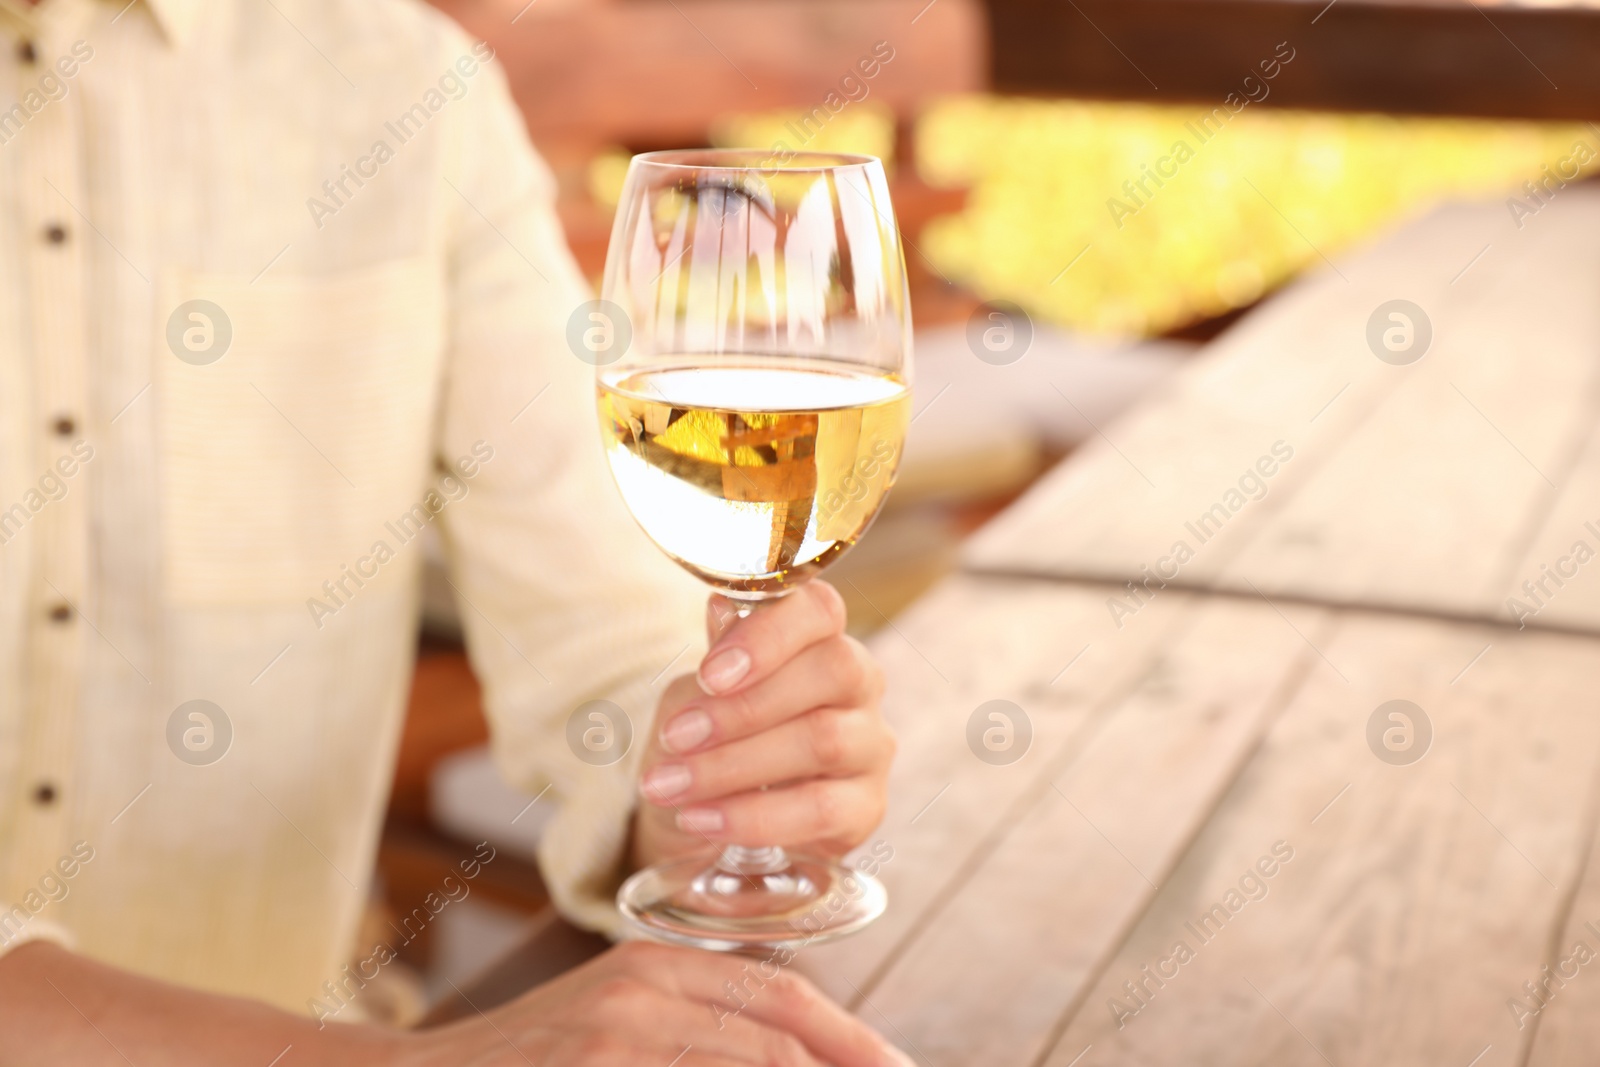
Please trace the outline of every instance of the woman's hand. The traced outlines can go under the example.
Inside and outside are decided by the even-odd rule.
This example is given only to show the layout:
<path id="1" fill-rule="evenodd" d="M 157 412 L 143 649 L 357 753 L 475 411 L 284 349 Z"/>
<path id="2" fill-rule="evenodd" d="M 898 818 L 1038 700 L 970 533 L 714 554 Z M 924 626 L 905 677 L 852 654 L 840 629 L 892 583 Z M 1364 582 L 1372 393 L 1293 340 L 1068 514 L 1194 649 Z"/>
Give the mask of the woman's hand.
<path id="1" fill-rule="evenodd" d="M 657 712 L 658 728 L 645 755 L 634 839 L 634 861 L 641 866 L 726 844 L 795 846 L 815 854 L 835 857 L 863 842 L 885 811 L 887 775 L 896 744 L 878 709 L 884 685 L 881 670 L 859 642 L 845 634 L 845 606 L 836 589 L 813 580 L 740 620 L 725 599 L 713 595 L 707 612 L 712 645 L 696 676 L 682 676 L 670 685 Z"/>
<path id="2" fill-rule="evenodd" d="M 625 943 L 489 1014 L 408 1038 L 406 1063 L 418 1067 L 584 1067 L 735 1067 L 740 1064 L 779 1067 L 910 1067 L 912 1061 L 801 978 L 771 962 L 641 942 Z"/>

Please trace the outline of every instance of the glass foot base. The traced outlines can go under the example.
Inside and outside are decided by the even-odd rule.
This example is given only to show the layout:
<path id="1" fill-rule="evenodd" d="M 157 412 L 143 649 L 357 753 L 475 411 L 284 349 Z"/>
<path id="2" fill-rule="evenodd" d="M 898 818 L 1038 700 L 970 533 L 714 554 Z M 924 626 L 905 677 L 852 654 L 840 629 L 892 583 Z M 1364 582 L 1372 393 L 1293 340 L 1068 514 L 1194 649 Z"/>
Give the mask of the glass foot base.
<path id="1" fill-rule="evenodd" d="M 763 948 L 796 948 L 828 941 L 859 931 L 884 912 L 888 894 L 878 879 L 830 860 L 772 850 L 748 850 L 742 863 L 702 855 L 647 868 L 628 878 L 618 893 L 618 905 L 631 929 L 653 940 L 719 951 L 746 951 Z"/>

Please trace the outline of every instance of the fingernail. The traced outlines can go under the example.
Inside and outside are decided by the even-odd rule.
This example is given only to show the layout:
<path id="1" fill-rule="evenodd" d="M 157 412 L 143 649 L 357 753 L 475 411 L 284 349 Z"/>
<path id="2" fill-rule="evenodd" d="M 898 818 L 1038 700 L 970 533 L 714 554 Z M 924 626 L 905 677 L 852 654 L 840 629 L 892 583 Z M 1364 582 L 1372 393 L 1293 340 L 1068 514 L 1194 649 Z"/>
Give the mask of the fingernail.
<path id="1" fill-rule="evenodd" d="M 914 1060 L 908 1055 L 894 1046 L 887 1046 L 887 1050 L 890 1056 L 891 1064 L 895 1067 L 917 1067 Z"/>
<path id="2" fill-rule="evenodd" d="M 731 648 L 717 653 L 705 661 L 700 670 L 700 678 L 705 688 L 712 693 L 719 693 L 731 688 L 746 676 L 751 666 L 750 654 L 739 648 Z"/>
<path id="3" fill-rule="evenodd" d="M 662 800 L 668 800 L 686 791 L 691 783 L 693 777 L 687 767 L 681 764 L 672 763 L 658 766 L 648 772 L 641 783 L 644 791 Z"/>
<path id="4" fill-rule="evenodd" d="M 708 714 L 698 708 L 680 714 L 671 719 L 662 730 L 661 737 L 662 744 L 667 750 L 676 754 L 689 751 L 707 739 L 712 731 L 712 720 Z"/>
<path id="5" fill-rule="evenodd" d="M 679 829 L 688 832 L 696 832 L 706 834 L 719 832 L 724 828 L 725 822 L 723 814 L 717 809 L 690 809 L 677 813 L 676 822 Z"/>

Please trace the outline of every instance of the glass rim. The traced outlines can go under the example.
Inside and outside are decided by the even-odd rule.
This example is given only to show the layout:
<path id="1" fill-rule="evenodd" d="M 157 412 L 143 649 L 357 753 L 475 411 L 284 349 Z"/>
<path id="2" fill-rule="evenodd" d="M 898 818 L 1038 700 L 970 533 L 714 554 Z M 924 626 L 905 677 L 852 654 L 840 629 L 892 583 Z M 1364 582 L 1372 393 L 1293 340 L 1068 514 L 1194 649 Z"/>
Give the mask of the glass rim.
<path id="1" fill-rule="evenodd" d="M 661 150 L 635 154 L 629 163 L 668 169 L 695 171 L 814 173 L 881 166 L 881 158 L 870 155 L 836 152 L 774 150 L 755 148 L 692 148 Z M 745 163 L 731 162 L 738 159 L 748 159 Z"/>

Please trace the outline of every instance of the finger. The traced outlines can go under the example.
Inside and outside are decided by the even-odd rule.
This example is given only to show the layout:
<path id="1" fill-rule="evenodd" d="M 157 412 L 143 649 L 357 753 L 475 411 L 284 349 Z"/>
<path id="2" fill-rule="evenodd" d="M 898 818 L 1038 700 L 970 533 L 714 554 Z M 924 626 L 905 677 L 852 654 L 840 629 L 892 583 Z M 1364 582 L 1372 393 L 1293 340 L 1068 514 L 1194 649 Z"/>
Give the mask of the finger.
<path id="1" fill-rule="evenodd" d="M 777 948 L 758 960 L 715 952 L 700 952 L 632 941 L 627 962 L 639 974 L 663 989 L 710 1003 L 738 998 L 743 1016 L 799 1038 L 815 1058 L 838 1067 L 912 1067 L 912 1061 L 862 1021 L 830 1000 L 806 980 L 785 968 L 795 961 L 795 950 Z"/>
<path id="2" fill-rule="evenodd" d="M 788 787 L 743 793 L 711 804 L 679 808 L 674 818 L 680 831 L 697 833 L 714 844 L 738 844 L 752 847 L 775 845 L 786 847 L 826 844 L 832 846 L 827 851 L 843 851 L 861 842 L 882 819 L 884 802 L 881 791 L 872 779 L 857 777 L 845 779 L 819 779 Z"/>
<path id="3" fill-rule="evenodd" d="M 669 711 L 663 700 L 660 746 L 671 753 L 683 754 L 759 733 L 818 706 L 847 707 L 873 705 L 883 695 L 883 673 L 861 642 L 845 635 L 837 635 L 807 646 L 760 681 L 723 696 L 701 695 Z"/>
<path id="4" fill-rule="evenodd" d="M 693 675 L 681 675 L 669 682 L 664 689 L 658 705 L 657 718 L 657 737 L 664 735 L 664 726 L 671 722 L 676 715 L 692 704 L 702 703 L 708 698 Z"/>
<path id="5" fill-rule="evenodd" d="M 734 622 L 701 663 L 697 676 L 707 694 L 727 693 L 765 678 L 800 650 L 820 640 L 844 632 L 845 604 L 837 591 L 822 581 L 809 581 L 787 596 L 767 603 L 747 617 Z"/>
<path id="6" fill-rule="evenodd" d="M 682 1059 L 671 1062 L 667 1067 L 748 1067 L 752 1063 L 766 1064 L 771 1063 L 776 1064 L 788 1061 L 735 1059 L 717 1055 L 702 1054 L 691 1045 L 682 1054 Z M 809 1057 L 802 1062 L 809 1065 L 819 1063 L 813 1058 Z M 633 1061 L 628 1067 L 638 1067 L 637 1061 Z"/>
<path id="7" fill-rule="evenodd" d="M 688 998 L 639 972 L 640 952 L 633 946 L 620 946 L 570 973 L 565 979 L 494 1011 L 502 1020 L 495 1028 L 509 1050 L 522 1053 L 513 1039 L 530 1024 L 547 1035 L 545 1053 L 539 1062 L 566 1067 L 633 1067 L 638 1063 L 730 1065 L 780 1064 L 784 1067 L 820 1067 L 799 1042 L 740 1014 L 737 1000 L 722 1008 L 699 997 Z M 565 990 L 564 1002 L 556 1005 L 554 1028 L 549 1003 L 539 1004 L 539 993 L 575 979 L 582 988 Z M 681 967 L 682 959 L 668 960 Z M 671 950 L 692 957 L 686 950 Z"/>
<path id="8" fill-rule="evenodd" d="M 708 643 L 713 647 L 721 637 L 740 617 L 739 612 L 741 607 L 748 606 L 749 602 L 742 603 L 713 592 L 708 599 L 706 620 Z"/>
<path id="9" fill-rule="evenodd" d="M 820 778 L 845 778 L 886 767 L 894 751 L 893 736 L 875 710 L 821 707 L 750 737 L 717 746 L 680 760 L 671 760 L 654 765 L 641 780 L 641 795 L 649 802 L 663 806 L 684 806 L 715 801 L 773 784 Z"/>
<path id="10" fill-rule="evenodd" d="M 667 1067 L 747 1067 L 763 1061 L 701 1053 L 690 1043 L 669 1051 L 663 1045 L 639 1044 L 624 1038 L 591 1032 L 570 1035 L 552 1047 L 540 1063 L 546 1067 L 638 1067 L 642 1064 L 658 1064 Z M 516 1048 L 508 1047 L 486 1063 L 484 1067 L 525 1067 L 532 1062 Z M 474 1067 L 481 1062 L 474 1059 L 473 1064 L 462 1067 Z"/>
<path id="11" fill-rule="evenodd" d="M 769 1027 L 795 1036 L 819 1059 L 836 1067 L 911 1067 L 912 1061 L 869 1027 L 822 994 L 805 979 L 785 969 L 796 958 L 793 949 L 774 949 L 769 955 L 756 959 L 632 942 L 639 947 L 630 951 L 629 963 L 642 977 L 684 996 L 712 1002 L 729 998 L 728 983 L 732 984 L 743 1007 L 742 1014 Z"/>
<path id="12" fill-rule="evenodd" d="M 743 1001 L 727 993 L 715 1001 L 664 991 L 642 978 L 629 975 L 617 975 L 596 988 L 580 1013 L 580 1021 L 660 1052 L 664 1062 L 690 1048 L 702 1056 L 722 1058 L 730 1062 L 778 1067 L 822 1067 L 798 1038 L 757 1022 L 743 1013 Z"/>

